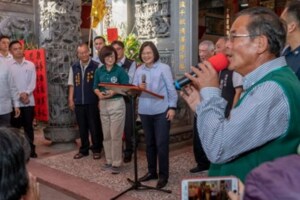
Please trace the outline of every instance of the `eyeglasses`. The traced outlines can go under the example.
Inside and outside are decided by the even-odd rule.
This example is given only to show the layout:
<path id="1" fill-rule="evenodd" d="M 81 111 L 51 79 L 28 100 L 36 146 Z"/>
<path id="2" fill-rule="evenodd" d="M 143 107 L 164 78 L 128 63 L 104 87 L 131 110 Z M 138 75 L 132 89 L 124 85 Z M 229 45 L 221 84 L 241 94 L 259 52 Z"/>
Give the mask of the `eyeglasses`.
<path id="1" fill-rule="evenodd" d="M 252 34 L 254 35 L 246 34 L 229 34 L 227 37 L 227 39 L 231 42 L 233 42 L 235 38 L 242 37 L 255 37 L 259 35 Z"/>
<path id="2" fill-rule="evenodd" d="M 106 56 L 105 59 L 115 59 L 115 55 L 113 54 Z"/>

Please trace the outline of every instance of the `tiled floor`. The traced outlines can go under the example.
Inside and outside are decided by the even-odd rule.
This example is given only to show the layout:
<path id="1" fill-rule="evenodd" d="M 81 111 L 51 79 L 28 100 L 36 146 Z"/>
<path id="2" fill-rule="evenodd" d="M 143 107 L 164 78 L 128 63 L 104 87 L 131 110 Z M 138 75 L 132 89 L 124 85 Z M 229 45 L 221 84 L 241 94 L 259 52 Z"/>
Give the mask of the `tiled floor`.
<path id="1" fill-rule="evenodd" d="M 123 164 L 120 175 L 113 175 L 100 169 L 100 166 L 105 163 L 104 156 L 99 160 L 93 160 L 91 156 L 85 157 L 79 160 L 74 160 L 73 156 L 77 151 L 78 145 L 74 144 L 65 145 L 59 144 L 51 145 L 51 142 L 45 140 L 41 131 L 37 129 L 35 139 L 39 158 L 30 160 L 28 167 L 31 172 L 38 177 L 41 184 L 41 200 L 47 200 L 54 199 L 67 200 L 78 199 L 105 200 L 109 199 L 130 187 L 127 178 L 133 178 L 134 173 L 133 166 L 133 161 L 128 164 Z M 173 200 L 180 199 L 180 185 L 181 179 L 190 177 L 201 176 L 205 176 L 206 174 L 191 175 L 188 171 L 195 165 L 191 146 L 170 152 L 170 176 L 168 186 L 164 189 L 172 190 L 171 194 L 150 190 L 138 191 L 134 190 L 127 193 L 118 199 L 136 200 L 139 199 L 144 200 L 169 199 Z M 138 172 L 140 177 L 147 172 L 147 165 L 144 151 L 138 151 Z M 156 181 L 149 181 L 144 184 L 152 186 L 156 186 Z"/>

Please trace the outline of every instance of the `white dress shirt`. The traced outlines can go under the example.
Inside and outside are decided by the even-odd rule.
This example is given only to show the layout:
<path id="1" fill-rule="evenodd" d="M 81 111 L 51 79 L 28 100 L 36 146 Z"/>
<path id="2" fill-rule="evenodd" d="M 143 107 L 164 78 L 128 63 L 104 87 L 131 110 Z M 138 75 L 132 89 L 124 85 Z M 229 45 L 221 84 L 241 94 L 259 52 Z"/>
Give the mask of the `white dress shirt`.
<path id="1" fill-rule="evenodd" d="M 19 100 L 20 106 L 21 107 L 34 106 L 35 104 L 33 93 L 35 89 L 36 85 L 36 72 L 35 65 L 31 62 L 27 60 L 23 59 L 22 63 L 19 63 L 14 59 L 9 62 L 9 67 L 11 68 L 14 79 L 20 95 L 23 91 L 29 95 L 29 104 L 24 104 L 20 101 Z"/>
<path id="2" fill-rule="evenodd" d="M 133 61 L 128 71 L 129 81 L 130 84 L 134 83 L 133 82 L 133 78 L 135 74 L 136 68 L 136 63 L 137 62 Z M 117 64 L 122 67 L 122 65 L 124 64 L 126 57 L 125 59 L 125 55 Z"/>
<path id="3" fill-rule="evenodd" d="M 13 78 L 12 73 L 12 72 L 8 66 L 4 62 L 0 61 L 0 115 L 2 115 L 10 113 L 12 110 L 12 101 L 14 106 L 15 107 L 19 107 L 19 100 L 18 102 L 19 96 L 18 91 Z"/>
<path id="4" fill-rule="evenodd" d="M 12 55 L 11 55 L 9 52 L 7 56 L 5 56 L 0 53 L 0 61 L 4 62 L 9 61 L 13 59 Z"/>

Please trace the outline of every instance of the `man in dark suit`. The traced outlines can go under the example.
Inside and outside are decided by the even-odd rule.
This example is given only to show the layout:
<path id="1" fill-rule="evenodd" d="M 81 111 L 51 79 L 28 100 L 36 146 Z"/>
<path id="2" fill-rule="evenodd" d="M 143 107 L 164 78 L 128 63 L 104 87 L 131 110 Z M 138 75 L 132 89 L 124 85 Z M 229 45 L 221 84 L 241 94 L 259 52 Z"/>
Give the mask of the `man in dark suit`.
<path id="1" fill-rule="evenodd" d="M 91 59 L 89 55 L 89 49 L 87 44 L 80 44 L 77 49 L 77 55 L 79 59 L 70 69 L 68 82 L 69 88 L 69 93 L 68 102 L 70 110 L 75 110 L 75 113 L 79 129 L 81 141 L 81 146 L 78 153 L 74 157 L 74 159 L 79 159 L 85 156 L 89 156 L 89 149 L 91 149 L 93 153 L 93 159 L 100 159 L 101 155 L 103 136 L 98 106 L 98 99 L 93 91 L 94 75 L 96 69 L 98 68 L 99 64 Z M 89 131 L 91 134 L 92 145 L 90 148 L 89 137 Z"/>

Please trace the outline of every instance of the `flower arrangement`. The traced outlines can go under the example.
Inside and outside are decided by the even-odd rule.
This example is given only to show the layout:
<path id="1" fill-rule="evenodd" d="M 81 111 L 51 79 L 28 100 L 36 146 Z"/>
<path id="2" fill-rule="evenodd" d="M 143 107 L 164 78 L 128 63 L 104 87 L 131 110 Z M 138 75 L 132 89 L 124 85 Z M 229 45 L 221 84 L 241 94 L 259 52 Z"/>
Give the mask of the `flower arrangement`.
<path id="1" fill-rule="evenodd" d="M 125 56 L 130 59 L 134 60 L 137 64 L 141 63 L 140 59 L 139 58 L 139 52 L 141 44 L 139 40 L 138 40 L 136 35 L 131 33 L 123 39 L 123 38 L 119 36 L 118 39 L 119 40 L 123 42 L 125 47 Z M 102 35 L 102 37 L 104 37 L 106 41 L 108 41 L 107 36 L 108 35 Z"/>
<path id="2" fill-rule="evenodd" d="M 137 38 L 135 34 L 129 34 L 123 41 L 123 42 L 125 46 L 125 53 L 126 57 L 135 61 L 138 63 L 140 63 L 141 62 L 139 58 L 139 52 L 141 44 L 139 40 Z"/>

